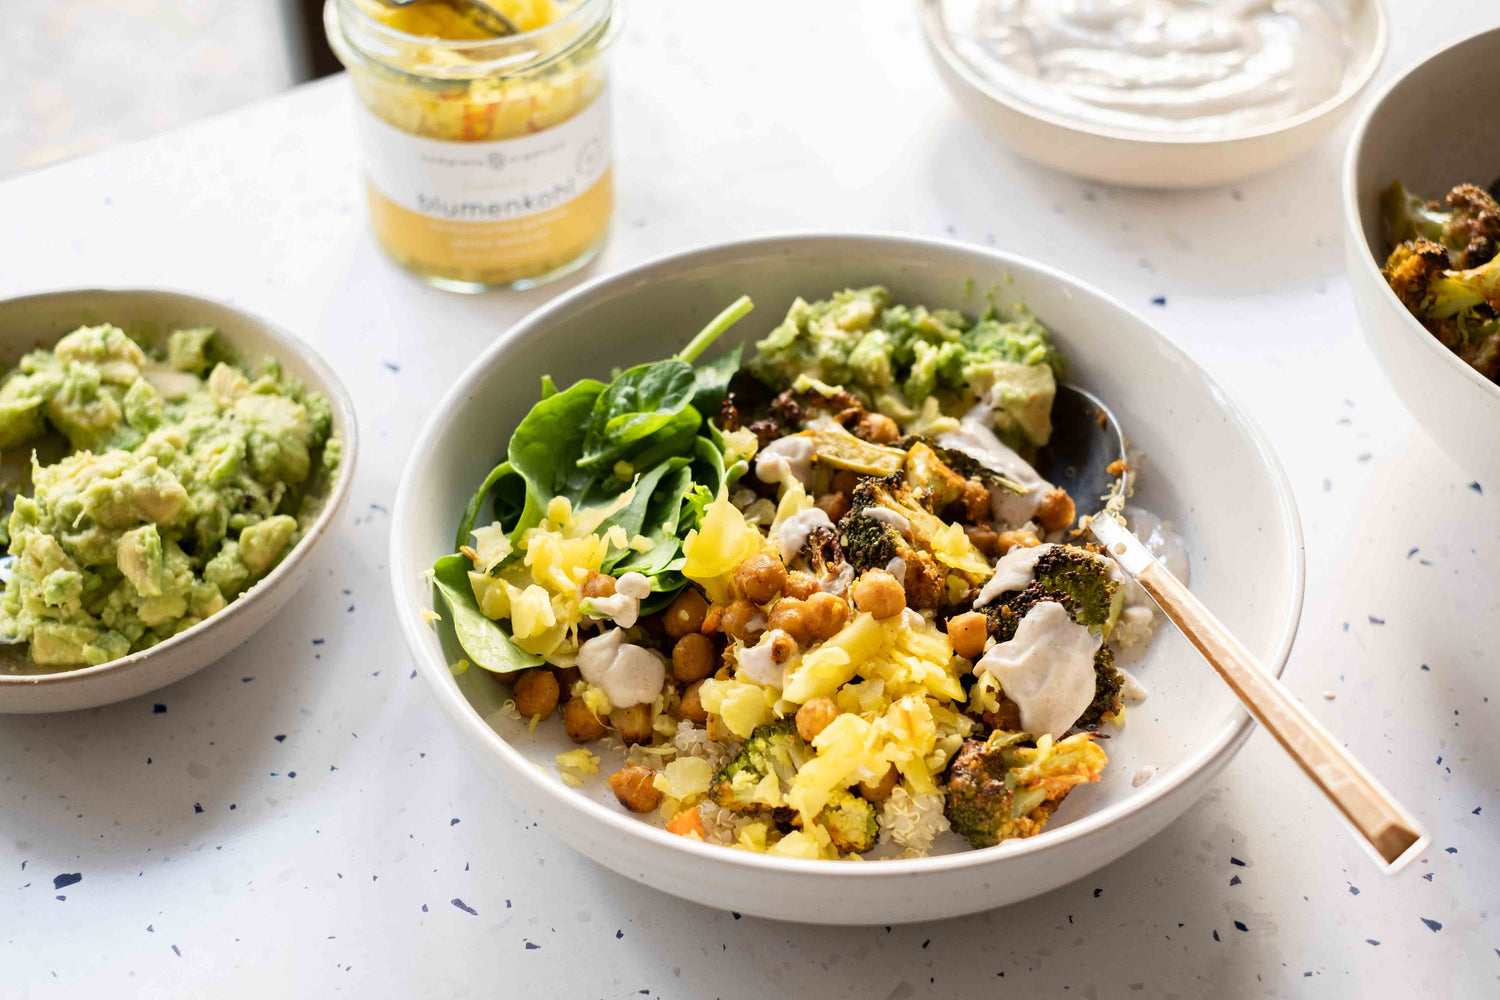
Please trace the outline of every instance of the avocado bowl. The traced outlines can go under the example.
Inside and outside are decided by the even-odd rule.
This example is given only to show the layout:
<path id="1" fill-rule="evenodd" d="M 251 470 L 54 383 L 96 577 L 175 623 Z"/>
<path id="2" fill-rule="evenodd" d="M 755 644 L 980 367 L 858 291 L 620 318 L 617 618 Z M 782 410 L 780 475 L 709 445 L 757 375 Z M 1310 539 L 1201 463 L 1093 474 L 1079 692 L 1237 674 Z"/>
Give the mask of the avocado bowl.
<path id="1" fill-rule="evenodd" d="M 575 748 L 550 719 L 532 729 L 504 709 L 511 689 L 494 675 L 462 662 L 451 630 L 432 620 L 431 566 L 454 545 L 453 527 L 535 397 L 543 374 L 561 385 L 668 354 L 739 295 L 748 295 L 756 306 L 719 343 L 760 339 L 779 323 L 795 297 L 820 298 L 837 289 L 885 284 L 894 300 L 981 311 L 991 290 L 1004 306 L 1019 301 L 1052 331 L 1072 379 L 1109 402 L 1146 456 L 1137 498 L 1188 535 L 1194 588 L 1274 671 L 1285 663 L 1300 614 L 1303 570 L 1300 531 L 1290 490 L 1270 449 L 1243 413 L 1183 350 L 1121 305 L 1077 280 L 1019 257 L 960 244 L 900 236 L 855 234 L 764 237 L 684 252 L 582 285 L 524 320 L 476 361 L 438 404 L 404 471 L 393 514 L 391 569 L 398 616 L 420 673 L 475 765 L 570 846 L 633 880 L 703 904 L 771 918 L 833 924 L 882 924 L 949 917 L 1014 903 L 1065 884 L 1119 857 L 1160 830 L 1201 795 L 1249 734 L 1250 720 L 1182 638 L 1163 633 L 1135 671 L 1151 692 L 1111 741 L 1103 780 L 1070 796 L 1039 836 L 982 849 L 867 862 L 808 860 L 737 851 L 674 835 L 621 809 L 603 776 L 620 764 L 619 754 L 600 747 L 601 773 L 571 788 L 558 772 L 555 755 Z M 1233 516 L 1221 514 L 1224 494 L 1236 497 Z"/>
<path id="2" fill-rule="evenodd" d="M 111 324 L 147 347 L 163 348 L 171 331 L 212 326 L 228 356 L 248 364 L 274 358 L 283 373 L 326 399 L 341 449 L 339 464 L 320 480 L 309 479 L 311 502 L 295 542 L 267 572 L 243 593 L 197 623 L 145 649 L 97 665 L 59 668 L 35 664 L 26 643 L 0 644 L 0 713 L 43 713 L 96 707 L 134 697 L 174 682 L 210 664 L 244 642 L 290 600 L 311 572 L 310 554 L 347 502 L 357 450 L 356 423 L 347 393 L 328 365 L 308 346 L 266 322 L 227 305 L 182 293 L 154 290 L 75 290 L 39 294 L 0 301 L 0 362 L 8 372 L 27 352 L 50 347 L 78 327 Z M 42 461 L 58 459 L 69 450 L 66 442 L 46 453 L 52 442 L 44 439 L 35 444 Z M 29 459 L 33 444 L 9 449 L 5 472 L 10 482 L 16 456 Z"/>

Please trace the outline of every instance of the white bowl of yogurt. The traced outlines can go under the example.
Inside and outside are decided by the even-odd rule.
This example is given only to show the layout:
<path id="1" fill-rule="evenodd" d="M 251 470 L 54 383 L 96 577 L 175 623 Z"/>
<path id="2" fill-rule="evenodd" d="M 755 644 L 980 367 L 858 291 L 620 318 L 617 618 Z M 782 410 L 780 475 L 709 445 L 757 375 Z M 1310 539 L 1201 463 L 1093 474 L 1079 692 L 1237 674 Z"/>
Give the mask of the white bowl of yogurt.
<path id="1" fill-rule="evenodd" d="M 1387 46 L 1388 24 L 1380 0 L 920 0 L 920 18 L 928 47 L 944 81 L 966 111 L 1003 144 L 1028 159 L 1090 180 L 1152 188 L 1206 187 L 1236 181 L 1278 166 L 1309 151 L 1337 125 L 1378 67 Z"/>

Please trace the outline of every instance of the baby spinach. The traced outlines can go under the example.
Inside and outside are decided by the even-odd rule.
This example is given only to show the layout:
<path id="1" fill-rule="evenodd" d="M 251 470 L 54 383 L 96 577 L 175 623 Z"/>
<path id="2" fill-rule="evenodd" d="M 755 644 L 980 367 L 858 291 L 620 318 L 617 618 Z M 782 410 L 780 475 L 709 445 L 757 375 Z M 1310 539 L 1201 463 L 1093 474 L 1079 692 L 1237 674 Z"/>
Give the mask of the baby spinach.
<path id="1" fill-rule="evenodd" d="M 455 548 L 466 546 L 487 499 L 517 548 L 523 533 L 541 522 L 552 499 L 563 496 L 577 509 L 612 502 L 633 485 L 637 493 L 596 530 L 619 526 L 630 541 L 642 536 L 651 543 L 645 551 L 611 550 L 602 567 L 611 573 L 639 572 L 651 579 L 653 593 L 641 603 L 641 614 L 660 612 L 686 584 L 682 540 L 701 523 L 704 509 L 721 488 L 744 471 L 743 462 L 725 468 L 723 438 L 707 417 L 718 412 L 741 362 L 742 344 L 699 366 L 694 363 L 728 328 L 752 310 L 750 299 L 744 296 L 717 315 L 674 357 L 621 371 L 607 384 L 588 378 L 560 390 L 549 376 L 542 377 L 540 399 L 512 433 L 505 461 L 494 467 L 468 502 L 458 527 Z M 541 664 L 543 658 L 524 652 L 510 637 L 507 624 L 483 616 L 467 576 L 473 565 L 467 557 L 453 553 L 436 561 L 433 580 L 436 602 L 469 660 L 487 670 L 505 675 Z"/>
<path id="2" fill-rule="evenodd" d="M 441 603 L 443 617 L 451 626 L 466 655 L 473 664 L 495 673 L 508 674 L 540 665 L 543 659 L 519 648 L 497 622 L 486 617 L 478 607 L 468 576 L 472 565 L 466 556 L 454 554 L 440 558 L 434 566 L 433 584 Z"/>

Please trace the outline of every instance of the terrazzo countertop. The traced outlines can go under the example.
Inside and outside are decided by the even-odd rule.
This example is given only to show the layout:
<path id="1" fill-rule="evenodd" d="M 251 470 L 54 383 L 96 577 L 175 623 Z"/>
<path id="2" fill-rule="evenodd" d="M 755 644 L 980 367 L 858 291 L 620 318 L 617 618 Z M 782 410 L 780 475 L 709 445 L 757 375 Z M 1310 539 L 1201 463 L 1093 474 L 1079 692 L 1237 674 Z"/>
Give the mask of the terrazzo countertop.
<path id="1" fill-rule="evenodd" d="M 1441 454 L 1401 408 L 1364 348 L 1342 272 L 1336 173 L 1347 127 L 1305 161 L 1242 185 L 1194 193 L 1140 193 L 1087 184 L 1029 165 L 987 146 L 942 91 L 906 7 L 770 2 L 749 19 L 718 5 L 634 6 L 618 54 L 616 104 L 619 204 L 613 241 L 586 274 L 539 291 L 461 298 L 426 288 L 386 261 L 369 236 L 354 164 L 346 80 L 336 78 L 170 135 L 0 184 L 1 296 L 72 286 L 167 286 L 234 301 L 317 344 L 354 393 L 364 441 L 352 502 L 301 599 L 245 647 L 190 679 L 129 703 L 56 717 L 0 717 L 0 993 L 13 996 L 205 996 L 910 997 L 1480 996 L 1500 991 L 1500 935 L 1489 918 L 1500 899 L 1495 707 L 1500 681 L 1487 633 L 1500 609 L 1499 483 L 1482 482 Z M 761 921 L 669 898 L 603 870 L 559 844 L 476 770 L 443 726 L 399 639 L 385 582 L 390 503 L 409 446 L 433 402 L 479 351 L 525 313 L 576 282 L 672 250 L 747 234 L 810 228 L 899 230 L 1003 247 L 1073 272 L 1137 308 L 1188 346 L 1260 420 L 1289 472 L 1306 530 L 1308 582 L 1302 629 L 1285 676 L 1289 685 L 1429 826 L 1435 843 L 1404 875 L 1385 879 L 1265 733 L 1257 732 L 1201 802 L 1155 840 L 1084 880 L 1011 909 L 930 925 L 835 929 Z M 1383 78 L 1493 12 L 1473 2 L 1444 4 L 1441 17 L 1399 3 Z"/>

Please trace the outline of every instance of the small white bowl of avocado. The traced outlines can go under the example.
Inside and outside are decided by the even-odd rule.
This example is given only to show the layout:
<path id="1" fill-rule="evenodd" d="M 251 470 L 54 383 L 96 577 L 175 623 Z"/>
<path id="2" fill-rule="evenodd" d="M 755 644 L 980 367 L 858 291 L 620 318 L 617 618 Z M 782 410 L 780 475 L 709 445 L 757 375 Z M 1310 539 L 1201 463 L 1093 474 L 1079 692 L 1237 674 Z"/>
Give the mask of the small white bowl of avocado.
<path id="1" fill-rule="evenodd" d="M 94 707 L 137 696 L 192 674 L 241 644 L 272 617 L 307 579 L 310 554 L 347 500 L 357 446 L 353 405 L 332 370 L 309 347 L 265 322 L 229 306 L 180 293 L 149 290 L 81 290 L 40 294 L 0 302 L 0 501 L 0 713 L 54 712 Z"/>

